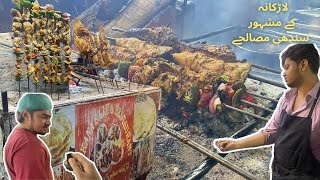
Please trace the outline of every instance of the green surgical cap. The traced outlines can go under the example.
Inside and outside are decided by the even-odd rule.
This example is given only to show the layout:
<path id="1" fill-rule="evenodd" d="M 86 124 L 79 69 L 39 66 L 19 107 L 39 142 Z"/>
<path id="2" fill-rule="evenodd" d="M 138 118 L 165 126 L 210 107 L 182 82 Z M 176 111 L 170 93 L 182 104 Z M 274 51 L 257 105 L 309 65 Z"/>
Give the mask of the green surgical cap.
<path id="1" fill-rule="evenodd" d="M 51 98 L 47 95 L 43 93 L 25 93 L 20 99 L 17 106 L 17 111 L 21 113 L 24 110 L 29 110 L 33 111 L 42 110 L 49 110 L 51 111 L 53 107 L 53 104 Z"/>

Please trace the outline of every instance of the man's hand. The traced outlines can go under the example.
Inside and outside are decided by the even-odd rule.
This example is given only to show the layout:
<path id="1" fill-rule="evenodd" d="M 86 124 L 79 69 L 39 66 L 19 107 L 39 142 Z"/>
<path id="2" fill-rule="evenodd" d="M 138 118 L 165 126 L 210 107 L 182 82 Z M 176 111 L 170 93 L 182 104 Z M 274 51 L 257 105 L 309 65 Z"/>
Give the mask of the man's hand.
<path id="1" fill-rule="evenodd" d="M 87 179 L 94 180 L 100 180 L 102 179 L 94 163 L 86 157 L 80 153 L 72 153 L 72 158 L 69 159 L 68 162 L 69 163 L 73 170 L 74 175 L 75 175 L 77 180 L 89 180 Z"/>
<path id="2" fill-rule="evenodd" d="M 231 151 L 237 149 L 237 140 L 233 139 L 217 139 L 215 140 L 214 141 L 214 147 L 218 149 L 218 151 L 224 152 L 229 151 Z"/>
<path id="3" fill-rule="evenodd" d="M 258 132 L 251 135 L 246 136 L 242 138 L 236 139 L 231 138 L 227 138 L 215 139 L 213 143 L 214 147 L 220 152 L 225 152 L 242 149 L 250 148 L 254 147 L 258 147 L 264 145 L 265 137 L 262 132 Z"/>

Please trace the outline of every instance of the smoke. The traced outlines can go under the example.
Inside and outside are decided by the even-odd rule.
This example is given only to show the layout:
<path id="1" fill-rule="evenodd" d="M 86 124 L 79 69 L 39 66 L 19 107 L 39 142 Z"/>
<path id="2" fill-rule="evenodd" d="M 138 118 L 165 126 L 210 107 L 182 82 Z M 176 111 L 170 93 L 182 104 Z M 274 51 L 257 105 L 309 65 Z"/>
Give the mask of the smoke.
<path id="1" fill-rule="evenodd" d="M 182 23 L 184 23 L 184 28 L 183 39 L 199 35 L 213 31 L 233 25 L 240 25 L 247 24 L 255 15 L 255 11 L 253 11 L 255 4 L 255 0 L 226 0 L 222 1 L 216 0 L 194 0 L 194 12 L 186 12 Z"/>
<path id="2" fill-rule="evenodd" d="M 284 24 L 288 22 L 293 18 L 297 18 L 299 24 L 295 27 L 294 31 L 307 34 L 312 34 L 318 36 L 318 32 L 316 28 L 320 22 L 319 18 L 316 18 L 316 9 L 320 7 L 320 2 L 315 0 L 310 1 L 280 0 L 223 0 L 193 0 L 194 5 L 188 8 L 188 10 L 178 20 L 176 28 L 176 32 L 181 39 L 186 39 L 199 36 L 207 33 L 231 26 L 238 25 L 242 26 L 245 28 L 222 33 L 202 40 L 210 44 L 223 45 L 230 45 L 239 60 L 245 59 L 249 62 L 256 64 L 265 66 L 279 70 L 281 70 L 279 60 L 279 54 L 289 43 L 282 43 L 279 45 L 275 45 L 270 42 L 266 43 L 246 43 L 240 48 L 237 46 L 232 45 L 232 40 L 236 39 L 250 30 L 246 28 L 251 22 L 255 21 L 262 22 L 267 22 L 269 17 L 274 21 L 280 21 Z M 288 3 L 288 11 L 279 13 L 258 11 L 258 7 L 269 2 L 272 3 Z M 287 30 L 283 28 L 271 28 L 267 29 L 282 33 L 286 33 Z M 302 10 L 312 10 L 304 13 L 299 13 L 295 10 Z M 311 41 L 308 43 L 315 43 L 319 45 L 320 43 L 318 39 L 312 39 L 317 41 Z M 315 28 L 309 28 L 307 27 L 314 24 Z M 252 33 L 258 33 L 254 29 Z M 269 33 L 270 38 L 273 37 Z"/>
<path id="3" fill-rule="evenodd" d="M 255 0 L 223 0 L 225 1 L 217 0 L 193 0 L 194 4 L 193 10 L 185 11 L 184 17 L 179 19 L 178 20 L 177 33 L 181 39 L 185 39 L 202 35 L 203 34 L 222 29 L 230 26 L 237 25 L 248 27 L 251 21 L 256 21 L 259 16 L 257 8 L 260 5 L 266 2 L 258 2 Z M 240 30 L 234 30 L 216 35 L 202 40 L 200 41 L 205 41 L 210 44 L 223 45 L 231 45 L 236 55 L 239 60 L 245 59 L 249 62 L 280 70 L 278 54 L 267 53 L 256 53 L 242 49 L 232 45 L 232 41 L 245 33 L 245 30 L 238 29 Z M 271 49 L 268 46 L 259 48 L 262 48 Z M 263 52 L 263 49 L 259 49 L 259 50 Z M 256 46 L 253 43 L 252 46 Z"/>

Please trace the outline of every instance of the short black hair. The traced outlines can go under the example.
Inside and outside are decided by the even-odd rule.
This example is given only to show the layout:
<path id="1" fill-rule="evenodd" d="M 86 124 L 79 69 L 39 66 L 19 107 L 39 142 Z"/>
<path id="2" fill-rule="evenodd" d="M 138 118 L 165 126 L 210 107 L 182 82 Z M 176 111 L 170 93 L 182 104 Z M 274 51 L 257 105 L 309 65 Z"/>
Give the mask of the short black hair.
<path id="1" fill-rule="evenodd" d="M 16 116 L 17 116 L 17 120 L 19 123 L 23 123 L 24 119 L 22 115 L 23 114 L 17 111 Z M 27 110 L 29 113 L 32 118 L 35 111 L 29 110 Z"/>
<path id="2" fill-rule="evenodd" d="M 310 69 L 314 74 L 318 74 L 319 66 L 319 54 L 317 50 L 313 44 L 297 44 L 290 47 L 284 52 L 282 53 L 281 57 L 282 65 L 284 65 L 285 59 L 288 58 L 297 63 L 299 63 L 304 59 L 306 59 L 308 61 Z"/>

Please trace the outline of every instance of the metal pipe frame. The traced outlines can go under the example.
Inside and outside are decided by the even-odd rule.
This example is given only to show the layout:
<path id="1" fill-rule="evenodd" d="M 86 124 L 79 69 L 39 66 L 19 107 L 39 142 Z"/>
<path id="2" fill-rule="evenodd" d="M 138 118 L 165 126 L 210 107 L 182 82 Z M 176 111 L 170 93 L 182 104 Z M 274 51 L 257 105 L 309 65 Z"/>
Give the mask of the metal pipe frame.
<path id="1" fill-rule="evenodd" d="M 273 110 L 268 108 L 266 108 L 260 105 L 253 103 L 250 102 L 245 100 L 241 100 L 239 101 L 245 104 L 247 104 L 254 107 L 259 108 L 263 110 L 267 111 L 271 113 L 273 113 Z"/>
<path id="2" fill-rule="evenodd" d="M 264 96 L 251 92 L 246 92 L 249 94 L 260 98 L 268 100 L 273 102 L 278 103 L 278 100 Z"/>
<path id="3" fill-rule="evenodd" d="M 197 37 L 194 37 L 187 39 L 180 40 L 186 43 L 190 43 L 203 39 L 213 36 L 218 34 L 223 33 L 234 30 L 234 29 L 238 29 L 239 27 L 238 25 L 235 25 L 231 26 L 217 30 L 206 34 L 201 35 Z"/>
<path id="4" fill-rule="evenodd" d="M 260 76 L 253 75 L 249 73 L 248 76 L 248 78 L 256 80 L 270 84 L 276 86 L 286 89 L 287 88 L 283 83 L 276 81 L 264 78 Z"/>
<path id="5" fill-rule="evenodd" d="M 252 67 L 263 70 L 271 72 L 278 74 L 282 74 L 280 73 L 282 72 L 274 69 L 259 65 L 255 64 L 252 64 Z"/>
<path id="6" fill-rule="evenodd" d="M 223 104 L 226 108 L 237 111 L 244 114 L 251 116 L 257 119 L 265 121 L 269 121 L 269 119 L 262 117 L 246 111 L 241 110 L 232 106 L 231 106 L 224 104 Z"/>

